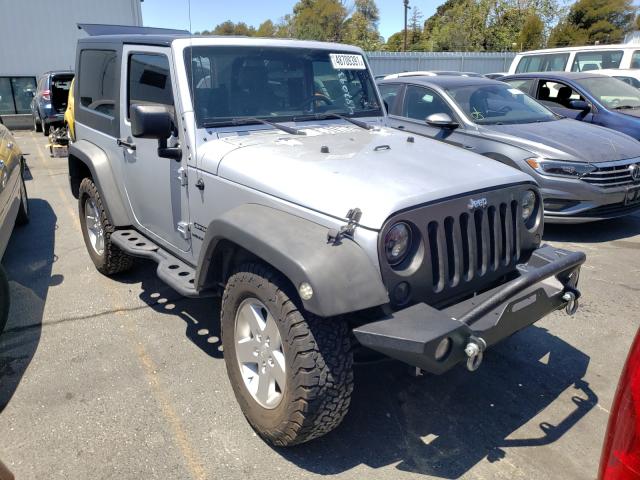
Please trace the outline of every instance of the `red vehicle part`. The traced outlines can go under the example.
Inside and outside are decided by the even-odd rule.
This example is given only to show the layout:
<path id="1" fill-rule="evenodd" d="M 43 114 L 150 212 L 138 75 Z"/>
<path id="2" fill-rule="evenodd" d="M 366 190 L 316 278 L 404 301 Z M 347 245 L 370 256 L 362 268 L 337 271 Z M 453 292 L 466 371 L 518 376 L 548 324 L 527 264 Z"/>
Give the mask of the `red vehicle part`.
<path id="1" fill-rule="evenodd" d="M 610 417 L 600 463 L 599 480 L 640 480 L 640 330 L 634 340 L 619 382 Z"/>

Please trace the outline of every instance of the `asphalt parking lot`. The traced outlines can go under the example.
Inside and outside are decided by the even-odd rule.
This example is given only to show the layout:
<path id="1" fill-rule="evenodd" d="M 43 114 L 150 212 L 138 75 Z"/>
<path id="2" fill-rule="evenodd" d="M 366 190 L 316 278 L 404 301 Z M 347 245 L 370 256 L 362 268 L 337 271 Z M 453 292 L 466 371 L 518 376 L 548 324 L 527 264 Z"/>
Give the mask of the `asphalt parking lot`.
<path id="1" fill-rule="evenodd" d="M 17 131 L 16 138 L 27 156 L 32 215 L 30 225 L 16 229 L 3 261 L 11 280 L 12 310 L 6 332 L 0 336 L 0 457 L 19 479 L 234 479 L 309 478 L 328 475 L 351 479 L 447 478 L 494 479 L 595 478 L 604 431 L 621 367 L 640 320 L 640 215 L 591 225 L 547 227 L 545 241 L 586 252 L 589 257 L 581 275 L 582 308 L 574 318 L 558 313 L 515 335 L 488 353 L 480 370 L 473 374 L 460 367 L 442 377 L 411 378 L 403 365 L 390 361 L 356 367 L 356 389 L 349 415 L 339 429 L 312 443 L 289 449 L 273 449 L 258 438 L 243 418 L 228 382 L 220 344 L 217 300 L 184 300 L 156 278 L 154 264 L 142 262 L 130 273 L 111 279 L 96 273 L 80 234 L 76 202 L 68 188 L 66 158 L 49 158 L 44 135 Z"/>

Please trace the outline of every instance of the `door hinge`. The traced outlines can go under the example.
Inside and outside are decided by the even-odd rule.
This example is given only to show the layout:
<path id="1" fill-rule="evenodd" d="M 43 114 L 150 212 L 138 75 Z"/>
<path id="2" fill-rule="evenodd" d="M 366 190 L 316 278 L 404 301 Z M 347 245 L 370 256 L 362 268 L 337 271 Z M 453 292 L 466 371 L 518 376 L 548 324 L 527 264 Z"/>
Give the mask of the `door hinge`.
<path id="1" fill-rule="evenodd" d="M 187 173 L 186 168 L 182 167 L 178 169 L 178 175 L 177 177 L 180 182 L 181 187 L 182 186 L 186 186 L 188 182 Z"/>
<path id="2" fill-rule="evenodd" d="M 187 222 L 178 222 L 177 227 L 178 232 L 179 232 L 184 239 L 187 240 L 191 237 L 190 228 L 190 224 Z"/>

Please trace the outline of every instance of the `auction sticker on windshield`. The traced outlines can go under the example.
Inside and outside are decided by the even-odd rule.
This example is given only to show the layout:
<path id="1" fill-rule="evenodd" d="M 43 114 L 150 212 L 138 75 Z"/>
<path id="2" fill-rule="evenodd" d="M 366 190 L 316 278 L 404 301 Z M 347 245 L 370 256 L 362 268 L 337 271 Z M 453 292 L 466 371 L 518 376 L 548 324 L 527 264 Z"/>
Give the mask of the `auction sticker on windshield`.
<path id="1" fill-rule="evenodd" d="M 364 61 L 362 56 L 357 54 L 340 54 L 332 53 L 329 54 L 333 68 L 338 69 L 365 70 L 366 68 Z"/>

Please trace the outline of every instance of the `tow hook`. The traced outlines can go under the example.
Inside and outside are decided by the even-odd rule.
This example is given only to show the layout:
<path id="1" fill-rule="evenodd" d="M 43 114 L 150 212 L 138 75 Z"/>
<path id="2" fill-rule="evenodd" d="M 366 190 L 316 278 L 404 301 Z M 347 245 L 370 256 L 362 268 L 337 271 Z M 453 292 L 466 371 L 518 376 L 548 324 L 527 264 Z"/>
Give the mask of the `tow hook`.
<path id="1" fill-rule="evenodd" d="M 570 316 L 573 316 L 577 311 L 579 307 L 579 301 L 575 293 L 571 291 L 567 291 L 563 294 L 562 299 L 568 303 L 565 308 L 565 312 Z"/>
<path id="2" fill-rule="evenodd" d="M 471 336 L 464 350 L 468 358 L 466 363 L 467 369 L 471 372 L 476 371 L 482 363 L 483 357 L 483 353 L 487 346 L 485 340 L 479 337 Z"/>

